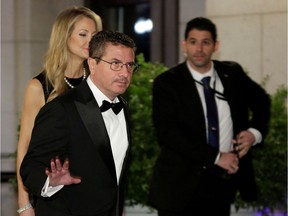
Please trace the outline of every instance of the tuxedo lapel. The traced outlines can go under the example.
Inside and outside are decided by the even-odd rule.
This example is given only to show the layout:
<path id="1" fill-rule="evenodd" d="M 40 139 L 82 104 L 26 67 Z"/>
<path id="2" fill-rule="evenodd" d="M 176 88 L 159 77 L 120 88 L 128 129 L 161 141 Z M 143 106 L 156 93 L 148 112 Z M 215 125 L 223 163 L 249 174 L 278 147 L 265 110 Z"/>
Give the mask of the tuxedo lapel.
<path id="1" fill-rule="evenodd" d="M 84 125 L 90 136 L 94 144 L 97 148 L 102 159 L 110 170 L 111 174 L 116 182 L 116 172 L 113 157 L 112 151 L 109 138 L 101 112 L 97 103 L 91 91 L 86 82 L 85 81 L 86 85 L 80 85 L 78 89 L 79 93 L 83 97 L 76 101 L 75 102 L 76 107 L 82 120 Z"/>

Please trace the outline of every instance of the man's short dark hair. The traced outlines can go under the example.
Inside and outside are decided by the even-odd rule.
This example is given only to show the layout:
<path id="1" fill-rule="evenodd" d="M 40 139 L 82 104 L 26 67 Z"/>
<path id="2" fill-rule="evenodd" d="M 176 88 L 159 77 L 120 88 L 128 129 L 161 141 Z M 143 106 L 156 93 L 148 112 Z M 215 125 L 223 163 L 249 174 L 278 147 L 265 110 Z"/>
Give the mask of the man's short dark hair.
<path id="1" fill-rule="evenodd" d="M 191 30 L 195 29 L 203 31 L 209 31 L 211 34 L 213 39 L 215 43 L 217 39 L 217 29 L 215 24 L 210 20 L 206 18 L 202 17 L 198 17 L 191 20 L 187 23 L 184 38 L 187 39 L 188 37 L 188 35 Z"/>
<path id="2" fill-rule="evenodd" d="M 104 55 L 105 49 L 107 44 L 110 43 L 113 45 L 123 45 L 134 50 L 135 52 L 136 48 L 136 47 L 135 43 L 132 38 L 125 34 L 117 31 L 105 30 L 103 30 L 94 35 L 91 40 L 89 46 L 89 56 L 92 57 L 97 57 L 102 58 L 100 57 Z"/>

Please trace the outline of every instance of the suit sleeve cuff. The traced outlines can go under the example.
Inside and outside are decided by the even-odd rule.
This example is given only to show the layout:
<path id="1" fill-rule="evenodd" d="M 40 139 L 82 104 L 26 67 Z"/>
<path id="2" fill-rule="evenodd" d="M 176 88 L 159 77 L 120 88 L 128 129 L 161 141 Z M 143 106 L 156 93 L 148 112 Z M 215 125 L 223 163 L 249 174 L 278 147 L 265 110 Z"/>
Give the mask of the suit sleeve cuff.
<path id="1" fill-rule="evenodd" d="M 46 181 L 41 191 L 41 196 L 44 197 L 50 197 L 56 193 L 57 192 L 61 190 L 64 186 L 65 185 L 54 186 L 56 187 L 49 186 L 49 177 L 47 177 Z"/>
<path id="2" fill-rule="evenodd" d="M 255 138 L 255 143 L 254 141 L 253 146 L 257 144 L 257 143 L 261 143 L 262 141 L 262 135 L 257 129 L 253 128 L 249 128 L 248 131 L 249 131 L 253 134 Z"/>
<path id="3" fill-rule="evenodd" d="M 218 163 L 220 156 L 221 153 L 219 152 L 215 160 L 214 164 L 216 165 Z"/>

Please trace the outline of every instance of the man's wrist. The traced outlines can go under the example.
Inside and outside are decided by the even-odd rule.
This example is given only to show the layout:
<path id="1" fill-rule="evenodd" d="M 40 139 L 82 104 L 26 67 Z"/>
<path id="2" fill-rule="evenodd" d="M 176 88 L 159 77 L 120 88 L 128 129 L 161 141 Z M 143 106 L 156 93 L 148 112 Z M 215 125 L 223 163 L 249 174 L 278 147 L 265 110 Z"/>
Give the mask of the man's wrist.
<path id="1" fill-rule="evenodd" d="M 262 134 L 257 129 L 253 128 L 248 128 L 248 132 L 249 131 L 253 134 L 255 138 L 255 142 L 252 144 L 253 146 L 257 144 L 258 143 L 262 142 Z"/>

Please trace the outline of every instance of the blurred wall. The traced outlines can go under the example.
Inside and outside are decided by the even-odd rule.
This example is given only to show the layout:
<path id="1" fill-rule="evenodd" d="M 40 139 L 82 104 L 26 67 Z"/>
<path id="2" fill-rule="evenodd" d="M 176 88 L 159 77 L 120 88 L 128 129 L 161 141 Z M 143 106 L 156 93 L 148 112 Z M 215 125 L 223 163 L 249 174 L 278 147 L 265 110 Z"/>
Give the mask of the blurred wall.
<path id="1" fill-rule="evenodd" d="M 84 1 L 76 0 L 1 0 L 1 79 L 1 163 L 1 180 L 5 177 L 5 173 L 10 172 L 14 172 L 16 165 L 15 158 L 10 156 L 11 153 L 15 152 L 17 144 L 17 129 L 20 118 L 25 90 L 28 83 L 31 78 L 41 72 L 42 68 L 42 61 L 48 46 L 48 42 L 50 35 L 52 24 L 58 13 L 62 10 L 72 5 L 82 5 Z M 1 183 L 1 211 L 0 215 L 5 216 L 17 216 L 17 196 L 10 183 Z"/>
<path id="2" fill-rule="evenodd" d="M 43 59 L 45 53 L 48 47 L 48 42 L 52 25 L 58 13 L 62 10 L 72 5 L 77 4 L 81 5 L 84 1 L 60 0 L 1 0 L 1 154 L 5 153 L 14 152 L 16 148 L 17 138 L 17 128 L 21 113 L 24 95 L 27 84 L 31 78 L 41 72 Z M 2 163 L 2 170 L 5 164 Z"/>

